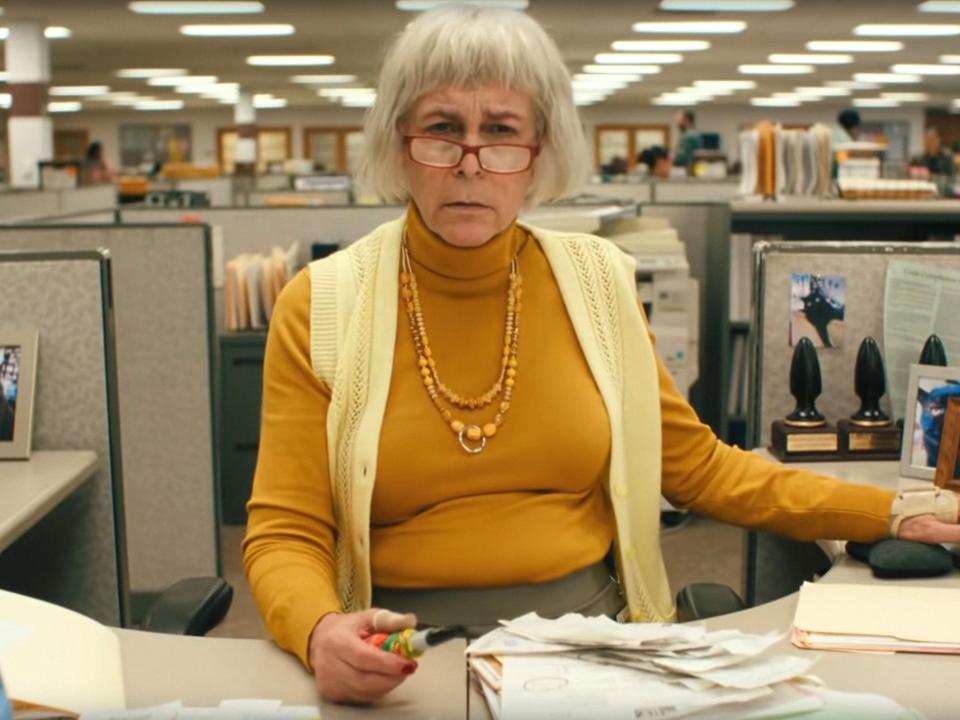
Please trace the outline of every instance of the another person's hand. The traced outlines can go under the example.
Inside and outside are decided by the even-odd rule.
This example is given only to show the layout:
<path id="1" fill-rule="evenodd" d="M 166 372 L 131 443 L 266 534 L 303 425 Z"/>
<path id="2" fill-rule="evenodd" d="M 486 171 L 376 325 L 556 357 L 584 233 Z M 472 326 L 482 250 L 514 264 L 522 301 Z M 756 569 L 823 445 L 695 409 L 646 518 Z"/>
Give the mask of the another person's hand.
<path id="1" fill-rule="evenodd" d="M 368 703 L 378 699 L 399 685 L 417 669 L 416 661 L 386 652 L 365 642 L 365 638 L 377 632 L 391 633 L 416 626 L 416 617 L 411 614 L 403 615 L 373 608 L 364 611 L 344 614 L 332 613 L 325 616 L 317 623 L 311 635 L 309 645 L 309 658 L 319 692 L 328 701 L 342 703 Z"/>
<path id="2" fill-rule="evenodd" d="M 919 515 L 911 518 L 904 519 L 900 525 L 897 535 L 898 539 L 929 543 L 960 543 L 960 516 L 952 524 L 944 522 L 931 515 Z"/>

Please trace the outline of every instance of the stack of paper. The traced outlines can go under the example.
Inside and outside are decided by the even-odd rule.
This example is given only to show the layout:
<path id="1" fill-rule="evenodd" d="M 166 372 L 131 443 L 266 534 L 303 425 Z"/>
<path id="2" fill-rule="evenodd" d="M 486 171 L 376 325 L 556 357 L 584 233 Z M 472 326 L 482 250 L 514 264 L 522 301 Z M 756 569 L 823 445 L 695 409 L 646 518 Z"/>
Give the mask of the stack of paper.
<path id="1" fill-rule="evenodd" d="M 231 331 L 263 328 L 269 323 L 276 300 L 285 285 L 296 271 L 300 245 L 293 243 L 287 250 L 275 247 L 269 255 L 245 254 L 237 256 L 226 263 L 225 278 L 225 302 L 226 328 Z"/>
<path id="2" fill-rule="evenodd" d="M 320 720 L 320 714 L 316 707 L 283 705 L 281 700 L 255 699 L 222 700 L 218 707 L 189 707 L 178 701 L 156 706 L 131 710 L 90 712 L 79 715 L 79 720 L 316 720 Z"/>
<path id="3" fill-rule="evenodd" d="M 867 586 L 823 583 L 805 583 L 801 588 L 791 641 L 799 647 L 829 650 L 960 654 L 960 622 L 956 610 L 960 605 L 960 590 L 949 588 L 922 587 L 899 585 L 871 585 Z"/>
<path id="4" fill-rule="evenodd" d="M 811 713 L 809 718 L 818 718 L 825 709 L 851 707 L 870 711 L 870 717 L 891 718 L 909 717 L 897 703 L 877 696 L 855 696 L 829 691 L 816 679 L 805 675 L 817 660 L 817 656 L 769 655 L 765 652 L 783 637 L 777 634 L 751 635 L 735 630 L 707 631 L 702 625 L 638 623 L 620 624 L 608 619 L 568 615 L 556 620 L 545 620 L 532 613 L 509 622 L 471 644 L 467 650 L 472 677 L 496 720 L 554 719 L 591 717 L 617 719 L 698 717 L 719 720 L 772 718 Z"/>

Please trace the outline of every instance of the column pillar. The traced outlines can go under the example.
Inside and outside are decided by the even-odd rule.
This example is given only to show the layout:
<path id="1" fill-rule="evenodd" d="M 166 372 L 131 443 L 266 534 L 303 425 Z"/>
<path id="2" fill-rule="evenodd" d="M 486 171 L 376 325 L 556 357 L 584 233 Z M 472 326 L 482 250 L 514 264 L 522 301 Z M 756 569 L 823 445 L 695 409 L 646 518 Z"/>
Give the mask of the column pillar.
<path id="1" fill-rule="evenodd" d="M 50 78 L 50 63 L 48 42 L 44 34 L 45 23 L 37 21 L 12 21 L 8 23 L 9 36 L 5 44 L 5 59 L 12 104 L 8 122 L 9 172 L 9 184 L 16 188 L 35 188 L 39 186 L 38 161 L 53 159 L 53 125 L 47 114 L 47 97 Z"/>
<path id="2" fill-rule="evenodd" d="M 234 120 L 237 127 L 238 137 L 235 149 L 235 175 L 253 176 L 256 170 L 257 154 L 256 125 L 255 109 L 253 103 L 253 95 L 249 92 L 241 90 L 238 95 L 235 110 Z"/>

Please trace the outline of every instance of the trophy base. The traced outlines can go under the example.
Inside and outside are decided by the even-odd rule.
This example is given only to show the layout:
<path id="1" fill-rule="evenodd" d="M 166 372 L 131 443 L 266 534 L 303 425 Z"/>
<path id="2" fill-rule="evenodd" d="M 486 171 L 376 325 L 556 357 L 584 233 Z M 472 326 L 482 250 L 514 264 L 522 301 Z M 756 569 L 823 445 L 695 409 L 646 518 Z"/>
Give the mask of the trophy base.
<path id="1" fill-rule="evenodd" d="M 805 462 L 821 460 L 825 461 L 842 459 L 839 438 L 836 428 L 828 423 L 814 428 L 792 426 L 779 419 L 771 424 L 771 453 L 783 462 Z"/>
<path id="2" fill-rule="evenodd" d="M 841 419 L 837 424 L 841 441 L 841 450 L 848 459 L 855 459 L 859 458 L 877 460 L 884 459 L 899 460 L 901 455 L 901 428 L 893 423 L 883 426 L 874 427 L 866 426 L 859 426 L 847 419 Z"/>

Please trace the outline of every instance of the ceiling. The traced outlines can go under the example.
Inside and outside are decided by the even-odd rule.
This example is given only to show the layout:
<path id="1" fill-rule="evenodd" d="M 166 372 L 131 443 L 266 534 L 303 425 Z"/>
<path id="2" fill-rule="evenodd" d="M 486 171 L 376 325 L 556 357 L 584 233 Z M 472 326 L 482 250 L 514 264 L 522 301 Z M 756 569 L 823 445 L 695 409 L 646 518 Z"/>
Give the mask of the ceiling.
<path id="1" fill-rule="evenodd" d="M 53 85 L 109 85 L 113 91 L 139 91 L 160 98 L 186 99 L 189 107 L 216 107 L 215 101 L 180 95 L 147 86 L 145 81 L 118 79 L 113 74 L 122 67 L 184 67 L 194 74 L 217 75 L 221 82 L 236 82 L 252 91 L 286 98 L 292 107 L 319 107 L 329 103 L 308 87 L 293 84 L 288 77 L 298 73 L 345 73 L 358 75 L 361 83 L 372 85 L 387 42 L 414 16 L 397 10 L 389 0 L 264 0 L 266 12 L 248 16 L 145 16 L 129 11 L 126 0 L 0 0 L 4 11 L 0 24 L 15 19 L 34 19 L 71 28 L 72 38 L 50 41 Z M 791 11 L 771 13 L 668 13 L 658 10 L 656 0 L 530 0 L 529 14 L 542 23 L 554 37 L 571 71 L 576 72 L 616 40 L 685 38 L 691 36 L 640 36 L 631 32 L 632 23 L 645 20 L 740 19 L 748 21 L 747 31 L 734 35 L 700 36 L 712 43 L 710 50 L 685 53 L 683 62 L 669 66 L 603 101 L 610 106 L 647 105 L 654 96 L 701 79 L 746 79 L 736 71 L 740 63 L 765 63 L 770 52 L 805 52 L 806 41 L 853 39 L 852 27 L 863 22 L 917 22 L 960 23 L 960 15 L 918 13 L 915 0 L 797 0 Z M 779 77 L 749 76 L 758 83 L 758 89 L 711 101 L 718 104 L 745 105 L 748 97 L 792 90 L 795 85 L 817 85 L 829 80 L 850 80 L 853 72 L 887 72 L 893 63 L 937 63 L 939 55 L 960 53 L 960 37 L 903 39 L 906 48 L 898 53 L 856 53 L 853 65 L 819 66 L 813 75 Z M 296 25 L 295 35 L 276 38 L 188 38 L 177 33 L 181 24 L 201 22 L 282 22 Z M 329 53 L 337 57 L 334 65 L 323 68 L 253 68 L 244 62 L 249 54 Z M 932 94 L 926 105 L 947 107 L 960 93 L 960 77 L 926 77 L 921 85 L 885 86 L 884 91 L 922 91 Z M 855 97 L 877 97 L 879 90 L 856 91 Z M 85 108 L 110 108 L 104 103 L 85 102 Z M 825 103 L 846 104 L 842 97 Z"/>

